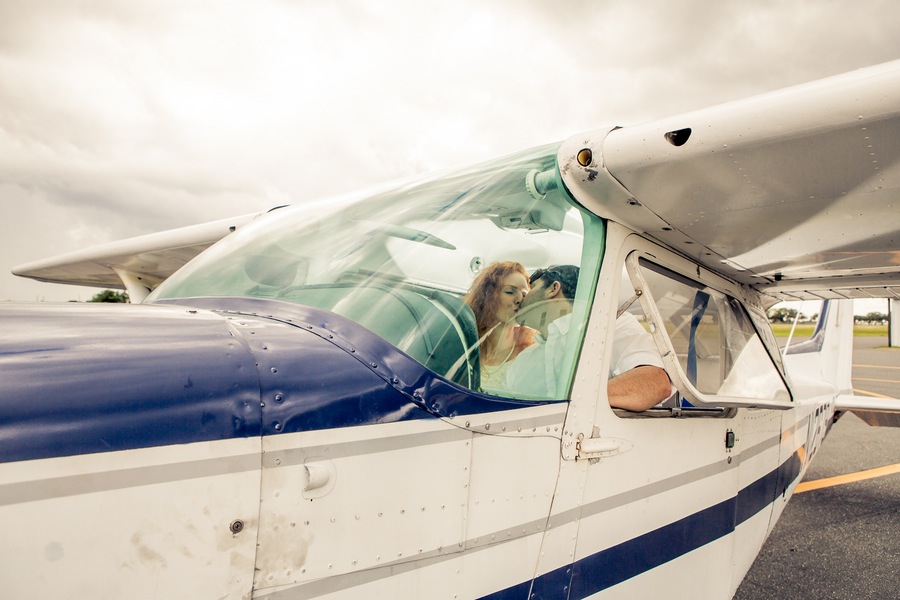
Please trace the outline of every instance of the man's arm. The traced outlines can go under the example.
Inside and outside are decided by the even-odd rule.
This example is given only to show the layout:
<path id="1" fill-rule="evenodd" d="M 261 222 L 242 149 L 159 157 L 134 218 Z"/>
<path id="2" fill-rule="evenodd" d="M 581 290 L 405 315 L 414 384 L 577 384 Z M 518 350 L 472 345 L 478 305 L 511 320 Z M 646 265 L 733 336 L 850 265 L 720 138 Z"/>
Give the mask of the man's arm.
<path id="1" fill-rule="evenodd" d="M 671 383 L 664 369 L 654 366 L 643 365 L 632 369 L 608 380 L 608 397 L 610 405 L 615 408 L 621 408 L 637 412 L 646 410 L 663 401 L 671 395 L 672 391 Z"/>

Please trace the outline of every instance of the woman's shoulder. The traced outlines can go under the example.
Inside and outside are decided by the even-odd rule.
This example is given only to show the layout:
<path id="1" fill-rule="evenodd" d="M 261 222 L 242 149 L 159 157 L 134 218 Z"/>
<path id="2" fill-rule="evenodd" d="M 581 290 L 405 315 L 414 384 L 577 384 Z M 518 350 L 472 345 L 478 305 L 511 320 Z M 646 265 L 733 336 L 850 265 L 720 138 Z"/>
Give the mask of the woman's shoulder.
<path id="1" fill-rule="evenodd" d="M 535 342 L 535 337 L 538 333 L 538 331 L 529 327 L 522 325 L 517 325 L 514 332 L 515 338 L 515 343 L 518 350 L 520 351 L 526 347 L 531 345 Z"/>

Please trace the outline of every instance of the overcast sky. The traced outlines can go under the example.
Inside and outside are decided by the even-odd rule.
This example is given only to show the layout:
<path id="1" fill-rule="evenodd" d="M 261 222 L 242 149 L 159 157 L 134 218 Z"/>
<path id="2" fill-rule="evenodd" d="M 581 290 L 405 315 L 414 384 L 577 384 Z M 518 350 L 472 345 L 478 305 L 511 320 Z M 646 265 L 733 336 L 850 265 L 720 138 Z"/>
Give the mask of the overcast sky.
<path id="1" fill-rule="evenodd" d="M 0 300 L 86 300 L 99 290 L 42 283 L 10 275 L 14 266 L 110 241 L 303 201 L 433 169 L 490 158 L 609 124 L 634 124 L 900 58 L 900 3 L 893 0 L 738 1 L 686 0 L 472 1 L 383 0 L 330 2 L 273 0 L 0 1 Z"/>

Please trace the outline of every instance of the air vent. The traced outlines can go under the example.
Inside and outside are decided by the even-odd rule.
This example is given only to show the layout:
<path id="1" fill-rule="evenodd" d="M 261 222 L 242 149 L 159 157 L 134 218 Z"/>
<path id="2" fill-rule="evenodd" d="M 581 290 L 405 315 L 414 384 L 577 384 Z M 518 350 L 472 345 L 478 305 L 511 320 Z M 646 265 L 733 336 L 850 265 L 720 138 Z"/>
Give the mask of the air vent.
<path id="1" fill-rule="evenodd" d="M 685 144 L 688 140 L 692 131 L 689 127 L 682 129 L 671 131 L 665 134 L 665 139 L 674 146 L 679 147 Z"/>

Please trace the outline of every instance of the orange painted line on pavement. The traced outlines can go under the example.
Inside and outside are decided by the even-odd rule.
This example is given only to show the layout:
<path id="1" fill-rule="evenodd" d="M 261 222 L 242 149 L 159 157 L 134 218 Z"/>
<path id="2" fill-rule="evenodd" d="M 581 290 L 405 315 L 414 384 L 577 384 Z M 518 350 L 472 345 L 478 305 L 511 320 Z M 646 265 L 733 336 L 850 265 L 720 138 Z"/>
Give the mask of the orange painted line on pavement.
<path id="1" fill-rule="evenodd" d="M 900 383 L 900 380 L 875 379 L 867 378 L 863 378 L 853 377 L 852 380 L 863 381 L 873 382 L 896 383 Z"/>
<path id="2" fill-rule="evenodd" d="M 893 366 L 875 365 L 871 365 L 853 364 L 852 366 L 855 368 L 866 368 L 889 369 L 900 369 L 900 366 Z"/>
<path id="3" fill-rule="evenodd" d="M 893 397 L 869 391 L 854 388 L 853 391 L 856 393 L 863 394 L 878 398 L 893 399 Z"/>
<path id="4" fill-rule="evenodd" d="M 834 477 L 815 480 L 807 482 L 803 482 L 798 485 L 794 492 L 796 494 L 827 487 L 831 487 L 884 476 L 900 473 L 900 463 L 896 464 Z"/>

